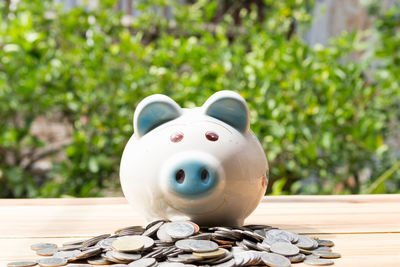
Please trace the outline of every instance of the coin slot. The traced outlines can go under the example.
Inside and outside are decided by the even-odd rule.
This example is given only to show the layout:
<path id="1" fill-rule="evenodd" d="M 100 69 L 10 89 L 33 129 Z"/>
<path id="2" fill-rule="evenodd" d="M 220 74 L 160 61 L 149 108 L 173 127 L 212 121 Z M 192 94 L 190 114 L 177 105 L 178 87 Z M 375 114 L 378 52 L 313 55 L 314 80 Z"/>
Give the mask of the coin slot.
<path id="1" fill-rule="evenodd" d="M 176 181 L 180 184 L 182 184 L 184 182 L 185 178 L 185 174 L 184 170 L 180 169 L 181 170 L 178 170 L 175 176 Z"/>
<path id="2" fill-rule="evenodd" d="M 201 173 L 201 181 L 205 184 L 207 184 L 210 178 L 210 176 L 209 172 L 205 169 L 203 169 Z"/>

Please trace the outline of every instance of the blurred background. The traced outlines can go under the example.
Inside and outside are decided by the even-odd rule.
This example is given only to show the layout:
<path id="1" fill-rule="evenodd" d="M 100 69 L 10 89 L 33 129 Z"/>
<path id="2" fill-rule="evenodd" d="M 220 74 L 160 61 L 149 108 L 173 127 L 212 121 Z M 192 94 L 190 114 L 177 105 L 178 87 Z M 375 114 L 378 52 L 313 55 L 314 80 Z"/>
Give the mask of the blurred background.
<path id="1" fill-rule="evenodd" d="M 159 93 L 167 94 L 185 108 L 200 105 L 214 92 L 226 89 L 237 91 L 248 101 L 251 112 L 251 127 L 263 145 L 271 167 L 268 194 L 329 194 L 400 193 L 400 1 L 324 0 L 259 0 L 155 0 L 86 1 L 76 0 L 0 0 L 0 198 L 121 196 L 118 171 L 122 151 L 133 131 L 132 121 L 134 109 L 139 101 L 150 94 Z"/>

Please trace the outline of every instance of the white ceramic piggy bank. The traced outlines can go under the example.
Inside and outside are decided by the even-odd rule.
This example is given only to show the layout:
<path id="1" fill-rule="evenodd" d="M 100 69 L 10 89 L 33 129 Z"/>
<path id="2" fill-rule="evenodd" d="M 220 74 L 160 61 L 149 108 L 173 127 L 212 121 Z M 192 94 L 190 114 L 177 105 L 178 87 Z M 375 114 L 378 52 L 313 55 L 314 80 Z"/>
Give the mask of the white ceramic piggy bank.
<path id="1" fill-rule="evenodd" d="M 145 215 L 147 220 L 163 219 L 176 220 L 191 220 L 201 225 L 220 225 L 235 226 L 242 225 L 245 219 L 256 208 L 266 191 L 267 183 L 268 164 L 262 147 L 249 126 L 249 111 L 245 100 L 237 93 L 230 91 L 220 91 L 211 96 L 202 107 L 187 109 L 182 108 L 170 98 L 164 95 L 153 95 L 146 98 L 139 103 L 134 115 L 134 132 L 123 152 L 120 168 L 120 178 L 123 192 L 129 203 Z"/>

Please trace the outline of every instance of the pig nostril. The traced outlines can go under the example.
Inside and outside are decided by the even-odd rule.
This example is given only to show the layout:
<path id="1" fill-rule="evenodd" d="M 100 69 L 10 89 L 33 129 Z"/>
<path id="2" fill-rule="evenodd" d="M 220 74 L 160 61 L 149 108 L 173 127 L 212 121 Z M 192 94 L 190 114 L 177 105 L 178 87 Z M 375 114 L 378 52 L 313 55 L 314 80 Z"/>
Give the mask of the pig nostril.
<path id="1" fill-rule="evenodd" d="M 176 181 L 180 184 L 182 184 L 184 182 L 185 178 L 185 172 L 181 169 L 179 170 L 178 170 L 175 176 Z"/>
<path id="2" fill-rule="evenodd" d="M 201 173 L 201 179 L 204 184 L 207 184 L 210 178 L 210 176 L 209 172 L 205 169 L 203 169 L 203 171 Z"/>

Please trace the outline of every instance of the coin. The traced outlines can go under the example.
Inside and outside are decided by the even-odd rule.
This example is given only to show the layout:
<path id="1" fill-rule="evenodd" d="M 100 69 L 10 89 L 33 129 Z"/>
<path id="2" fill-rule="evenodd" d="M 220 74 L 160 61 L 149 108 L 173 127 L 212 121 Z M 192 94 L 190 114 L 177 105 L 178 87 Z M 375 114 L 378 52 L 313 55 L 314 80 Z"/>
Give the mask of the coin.
<path id="1" fill-rule="evenodd" d="M 197 257 L 204 258 L 217 258 L 225 255 L 226 252 L 227 251 L 220 248 L 214 251 L 206 252 L 193 252 L 193 255 Z"/>
<path id="2" fill-rule="evenodd" d="M 144 246 L 144 240 L 140 238 L 137 237 L 139 236 L 129 236 L 127 237 L 123 237 L 119 238 L 113 242 L 112 243 L 112 249 L 113 249 L 120 252 L 136 252 L 141 250 Z"/>
<path id="3" fill-rule="evenodd" d="M 37 262 L 31 261 L 18 261 L 14 262 L 11 262 L 7 264 L 7 267 L 29 267 L 37 265 Z"/>
<path id="4" fill-rule="evenodd" d="M 56 249 L 59 251 L 69 251 L 79 249 L 83 246 L 81 245 L 71 245 L 67 246 L 63 246 Z"/>
<path id="5" fill-rule="evenodd" d="M 171 236 L 166 232 L 166 228 L 167 224 L 164 224 L 158 229 L 157 234 L 157 238 L 162 241 L 165 242 L 173 242 L 173 240 Z"/>
<path id="6" fill-rule="evenodd" d="M 183 239 L 176 241 L 175 244 L 176 247 L 186 252 L 191 252 L 192 250 L 189 245 L 193 240 L 191 239 Z"/>
<path id="7" fill-rule="evenodd" d="M 145 236 L 151 236 L 165 223 L 162 221 L 158 221 L 160 222 L 156 222 L 155 224 L 148 228 L 146 230 L 142 235 Z"/>
<path id="8" fill-rule="evenodd" d="M 335 252 L 321 251 L 313 251 L 313 254 L 322 258 L 340 258 L 341 256 L 340 254 Z"/>
<path id="9" fill-rule="evenodd" d="M 200 228 L 199 225 L 196 224 L 196 223 L 189 221 L 187 222 L 189 223 L 193 226 L 195 230 L 194 231 L 195 234 L 199 232 Z"/>
<path id="10" fill-rule="evenodd" d="M 94 256 L 96 257 L 88 258 L 87 261 L 89 264 L 98 265 L 107 265 L 111 263 L 111 262 L 100 256 Z"/>
<path id="11" fill-rule="evenodd" d="M 304 262 L 305 264 L 310 265 L 322 266 L 331 265 L 335 263 L 333 261 L 328 259 L 312 258 L 307 258 Z"/>
<path id="12" fill-rule="evenodd" d="M 91 248 L 81 252 L 74 257 L 69 259 L 69 261 L 73 261 L 81 259 L 85 259 L 89 258 L 93 256 L 95 256 L 101 253 L 102 249 L 99 247 L 93 247 Z"/>
<path id="13" fill-rule="evenodd" d="M 166 224 L 166 226 L 165 230 L 168 235 L 174 238 L 177 238 L 181 239 L 182 238 L 186 238 L 194 234 L 195 230 L 194 226 L 191 224 L 187 222 L 182 221 L 178 221 L 176 222 L 171 222 Z"/>
<path id="14" fill-rule="evenodd" d="M 140 259 L 136 261 L 134 261 L 127 266 L 131 267 L 150 267 L 156 264 L 156 260 L 153 258 L 146 258 L 144 259 Z"/>
<path id="15" fill-rule="evenodd" d="M 334 246 L 334 243 L 333 242 L 329 240 L 317 239 L 318 246 L 323 247 L 330 247 Z"/>
<path id="16" fill-rule="evenodd" d="M 212 234 L 210 233 L 202 233 L 200 234 L 194 235 L 189 237 L 188 239 L 204 240 L 210 240 L 212 238 Z"/>
<path id="17" fill-rule="evenodd" d="M 226 267 L 253 266 L 264 264 L 271 266 L 289 266 L 291 262 L 295 263 L 305 261 L 309 264 L 318 265 L 329 265 L 333 263 L 330 259 L 341 257 L 339 253 L 332 252 L 333 241 L 327 240 L 322 240 L 275 228 L 265 225 L 252 225 L 240 227 L 200 227 L 193 222 L 187 221 L 168 222 L 160 220 L 148 224 L 145 228 L 141 226 L 131 226 L 116 230 L 117 235 L 104 234 L 84 240 L 68 241 L 63 246 L 56 249 L 57 245 L 50 243 L 41 243 L 30 246 L 39 255 L 52 255 L 50 262 L 40 260 L 41 267 L 48 267 L 60 266 L 66 262 L 72 263 L 86 261 L 91 264 L 80 264 L 84 267 L 99 265 L 111 264 L 116 267 L 129 266 L 145 266 L 152 267 L 157 265 L 175 267 L 215 266 Z M 30 267 L 37 262 L 31 262 L 27 265 L 23 262 L 8 263 L 7 267 Z"/>
<path id="18" fill-rule="evenodd" d="M 123 253 L 125 252 L 112 251 L 111 255 L 115 258 L 120 260 L 129 261 L 133 261 L 137 260 L 141 258 L 141 254 Z"/>
<path id="19" fill-rule="evenodd" d="M 285 240 L 289 242 L 291 242 L 293 238 L 292 234 L 289 233 L 283 230 L 276 229 L 272 229 L 268 231 L 267 230 L 266 235 L 273 238 L 274 239 L 281 239 Z"/>
<path id="20" fill-rule="evenodd" d="M 82 243 L 82 247 L 89 247 L 96 244 L 97 243 L 101 240 L 102 240 L 109 237 L 111 235 L 109 234 L 101 234 L 103 235 L 96 236 L 92 238 L 86 240 Z"/>
<path id="21" fill-rule="evenodd" d="M 105 253 L 101 254 L 102 257 L 111 262 L 116 263 L 120 263 L 122 264 L 132 262 L 129 260 L 122 260 L 118 259 L 113 256 L 114 251 L 108 251 Z"/>
<path id="22" fill-rule="evenodd" d="M 273 267 L 290 267 L 291 264 L 290 260 L 283 256 L 278 254 L 273 253 L 263 252 L 261 256 L 262 261 L 267 265 Z"/>
<path id="23" fill-rule="evenodd" d="M 300 236 L 299 234 L 297 243 L 293 244 L 300 248 L 305 249 L 309 249 L 313 247 L 314 245 L 314 240 L 307 236 L 301 235 Z"/>
<path id="24" fill-rule="evenodd" d="M 306 257 L 304 254 L 300 253 L 292 256 L 287 256 L 287 257 L 291 262 L 292 263 L 296 263 L 304 261 Z"/>
<path id="25" fill-rule="evenodd" d="M 86 240 L 71 240 L 73 241 L 68 241 L 63 243 L 62 246 L 67 246 L 78 245 L 82 245 L 82 243 Z"/>
<path id="26" fill-rule="evenodd" d="M 50 267 L 63 266 L 67 264 L 67 260 L 63 258 L 59 258 L 51 257 L 49 258 L 43 258 L 38 260 L 38 264 L 43 267 Z"/>
<path id="27" fill-rule="evenodd" d="M 55 248 L 44 248 L 46 249 L 41 249 L 36 251 L 36 254 L 42 256 L 53 256 L 57 251 L 57 249 Z"/>
<path id="28" fill-rule="evenodd" d="M 324 247 L 319 247 L 313 250 L 314 251 L 327 251 L 331 252 L 332 250 L 332 248 L 330 247 L 326 247 L 322 246 Z"/>
<path id="29" fill-rule="evenodd" d="M 65 258 L 68 261 L 74 258 L 78 255 L 82 253 L 80 250 L 73 250 L 71 251 L 59 251 L 54 254 L 53 257 L 61 258 Z"/>
<path id="30" fill-rule="evenodd" d="M 118 238 L 107 238 L 102 240 L 101 240 L 96 244 L 99 245 L 101 248 L 106 249 L 110 249 L 112 244 L 112 242 L 113 242 Z"/>
<path id="31" fill-rule="evenodd" d="M 31 249 L 34 250 L 39 250 L 49 248 L 57 248 L 57 245 L 52 243 L 39 243 L 31 245 Z"/>
<path id="32" fill-rule="evenodd" d="M 270 248 L 271 252 L 272 252 L 285 256 L 291 256 L 295 255 L 299 253 L 299 248 L 289 243 L 283 242 L 277 242 L 273 244 L 272 244 Z"/>
<path id="33" fill-rule="evenodd" d="M 213 267 L 231 267 L 235 266 L 235 260 L 233 259 L 230 260 L 219 264 L 213 265 Z"/>
<path id="34" fill-rule="evenodd" d="M 189 247 L 195 252 L 207 252 L 214 251 L 218 249 L 218 244 L 212 241 L 206 240 L 193 240 L 193 241 L 189 243 Z"/>

